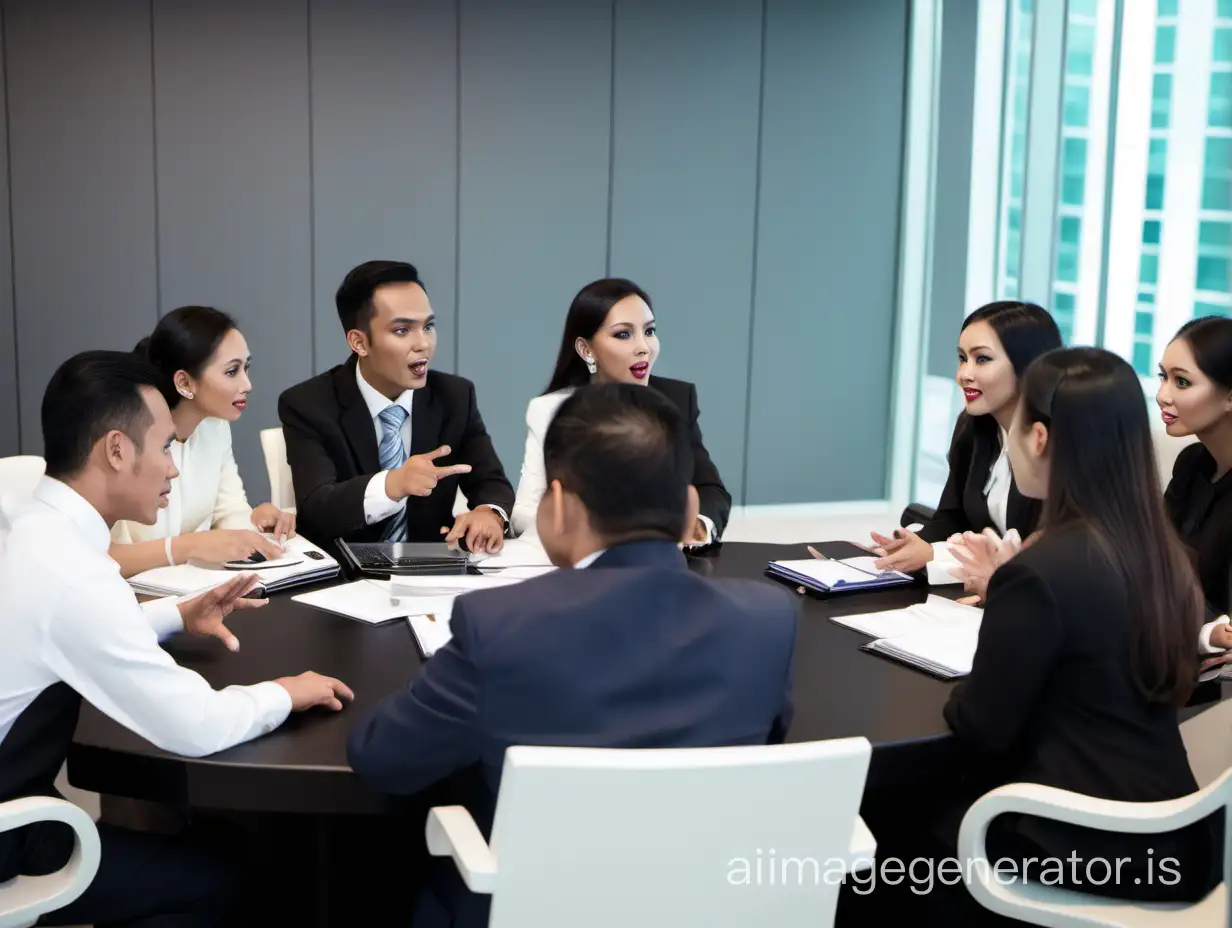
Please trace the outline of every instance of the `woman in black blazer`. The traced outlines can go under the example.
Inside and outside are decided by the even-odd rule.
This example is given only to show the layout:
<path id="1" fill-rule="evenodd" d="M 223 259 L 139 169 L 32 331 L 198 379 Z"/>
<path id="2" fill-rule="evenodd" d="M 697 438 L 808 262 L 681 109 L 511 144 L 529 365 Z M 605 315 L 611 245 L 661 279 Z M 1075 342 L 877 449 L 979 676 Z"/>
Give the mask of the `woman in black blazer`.
<path id="1" fill-rule="evenodd" d="M 1194 641 L 1204 608 L 1190 562 L 1162 506 L 1148 417 L 1136 374 L 1125 361 L 1101 349 L 1077 348 L 1052 352 L 1033 364 L 1024 379 L 1022 403 L 1009 431 L 1009 448 L 1021 492 L 1044 502 L 1040 530 L 1013 558 L 992 573 L 972 672 L 953 692 L 944 714 L 966 753 L 971 798 L 1003 782 L 1032 782 L 1111 800 L 1149 803 L 1181 797 L 1197 790 L 1179 731 L 1177 712 L 1192 691 L 1198 668 Z M 1103 865 L 1094 865 L 1090 880 L 1066 863 L 1059 884 L 1091 893 L 1138 899 L 1198 899 L 1214 885 L 1219 834 L 1209 821 L 1166 835 L 1126 835 L 1082 829 L 1027 816 L 1002 816 L 989 831 L 989 859 L 1035 860 L 1033 879 L 1044 875 L 1047 859 L 1122 860 L 1119 882 L 1097 885 Z M 987 565 L 993 544 L 969 535 Z M 1177 875 L 1163 878 L 1160 866 L 1168 856 Z"/>
<path id="2" fill-rule="evenodd" d="M 1179 454 L 1165 496 L 1168 511 L 1183 543 L 1189 548 L 1208 606 L 1208 617 L 1224 616 L 1221 622 L 1212 622 L 1202 630 L 1203 650 L 1213 652 L 1232 648 L 1232 634 L 1226 620 L 1232 595 L 1232 319 L 1211 316 L 1195 319 L 1183 326 L 1165 351 L 1159 367 L 1160 387 L 1156 397 L 1168 435 L 1176 437 L 1196 435 L 1200 440 Z"/>
<path id="3" fill-rule="evenodd" d="M 1036 304 L 1011 301 L 993 302 L 971 313 L 964 322 L 959 337 L 957 383 L 963 391 L 966 407 L 957 420 L 948 457 L 949 473 L 935 516 L 917 534 L 901 528 L 888 537 L 873 533 L 882 568 L 912 572 L 927 566 L 938 554 L 936 548 L 958 533 L 994 528 L 1000 536 L 1015 528 L 1023 538 L 1035 530 L 1041 504 L 1022 495 L 1016 485 L 1001 441 L 1018 403 L 1020 378 L 1035 358 L 1062 345 L 1059 329 L 1048 312 Z"/>
<path id="4" fill-rule="evenodd" d="M 680 411 L 690 435 L 694 461 L 693 483 L 699 494 L 700 516 L 687 543 L 696 549 L 720 540 L 730 513 L 731 499 L 704 445 L 699 424 L 698 392 L 692 383 L 650 375 L 660 351 L 656 322 L 650 298 L 641 288 L 627 279 L 609 278 L 590 283 L 575 296 L 567 315 L 555 369 L 544 394 L 531 400 L 526 415 L 527 439 L 512 521 L 515 534 L 534 532 L 537 507 L 546 487 L 542 447 L 547 428 L 561 403 L 576 387 L 593 382 L 624 382 L 646 385 L 662 393 Z"/>

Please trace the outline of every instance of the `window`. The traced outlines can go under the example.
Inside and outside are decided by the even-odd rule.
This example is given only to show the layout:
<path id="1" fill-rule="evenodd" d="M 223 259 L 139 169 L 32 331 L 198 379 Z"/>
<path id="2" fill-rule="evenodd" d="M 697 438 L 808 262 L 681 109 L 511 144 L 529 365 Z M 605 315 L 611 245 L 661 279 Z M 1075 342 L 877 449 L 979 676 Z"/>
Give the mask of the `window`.
<path id="1" fill-rule="evenodd" d="M 1202 207 L 1208 210 L 1232 211 L 1232 138 L 1211 137 L 1207 139 L 1203 188 Z"/>
<path id="2" fill-rule="evenodd" d="M 1034 8 L 1033 0 L 1017 0 L 1010 9 L 1007 26 L 1011 42 L 1007 54 L 1003 110 L 1002 143 L 1003 153 L 998 230 L 998 265 L 996 277 L 996 296 L 1001 299 L 1015 299 L 1019 298 L 1022 246 L 1021 229 L 1025 176 Z"/>
<path id="3" fill-rule="evenodd" d="M 1139 279 L 1141 283 L 1145 283 L 1153 284 L 1157 283 L 1159 262 L 1158 255 L 1144 253 L 1141 258 L 1140 264 Z"/>
<path id="4" fill-rule="evenodd" d="M 1232 71 L 1214 72 L 1211 76 L 1208 122 L 1210 127 L 1232 129 Z"/>
<path id="5" fill-rule="evenodd" d="M 1087 140 L 1069 137 L 1064 140 L 1062 166 L 1062 191 L 1061 202 L 1070 205 L 1082 206 L 1084 201 L 1087 152 Z"/>
<path id="6" fill-rule="evenodd" d="M 1074 21 L 1073 12 L 1071 9 L 1071 18 L 1067 36 L 1066 77 L 1091 77 L 1093 68 L 1093 55 L 1095 40 L 1095 30 L 1094 26 Z"/>
<path id="7" fill-rule="evenodd" d="M 1194 314 L 1195 318 L 1211 315 L 1229 316 L 1232 315 L 1232 306 L 1224 304 L 1195 303 Z"/>
<path id="8" fill-rule="evenodd" d="M 1160 26 L 1156 28 L 1155 51 L 1155 63 L 1160 64 L 1168 64 L 1173 63 L 1175 56 L 1176 26 Z"/>
<path id="9" fill-rule="evenodd" d="M 1166 139 L 1151 139 L 1149 145 L 1149 153 L 1147 171 L 1145 208 L 1152 210 L 1159 210 L 1163 208 L 1167 143 Z"/>
<path id="10" fill-rule="evenodd" d="M 1221 28 L 1216 30 L 1215 35 L 1215 41 L 1213 53 L 1213 61 L 1216 63 L 1228 63 L 1232 62 L 1232 28 Z"/>
<path id="11" fill-rule="evenodd" d="M 1178 16 L 1179 0 L 1158 0 L 1157 9 L 1157 14 L 1159 17 Z M 1221 4 L 1229 0 L 1220 0 Z"/>
<path id="12" fill-rule="evenodd" d="M 1142 240 L 1143 244 L 1152 244 L 1156 245 L 1160 244 L 1161 236 L 1161 222 L 1158 220 L 1147 220 L 1143 222 Z"/>
<path id="13" fill-rule="evenodd" d="M 1064 125 L 1068 127 L 1083 128 L 1088 125 L 1090 100 L 1090 87 L 1085 85 L 1066 83 L 1064 91 Z"/>
<path id="14" fill-rule="evenodd" d="M 1166 129 L 1169 125 L 1170 117 L 1172 82 L 1172 75 L 1168 73 L 1155 73 L 1153 81 L 1151 116 L 1151 128 Z"/>

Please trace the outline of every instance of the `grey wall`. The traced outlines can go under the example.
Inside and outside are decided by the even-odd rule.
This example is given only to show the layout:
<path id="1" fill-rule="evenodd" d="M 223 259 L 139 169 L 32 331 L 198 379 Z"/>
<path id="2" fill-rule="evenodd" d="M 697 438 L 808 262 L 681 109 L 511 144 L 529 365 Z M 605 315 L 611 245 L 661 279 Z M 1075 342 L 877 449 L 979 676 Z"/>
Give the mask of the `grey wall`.
<path id="1" fill-rule="evenodd" d="M 280 389 L 346 357 L 332 294 L 347 268 L 370 257 L 399 257 L 419 265 L 442 326 L 437 366 L 472 377 L 502 460 L 515 483 L 521 459 L 525 404 L 547 381 L 569 299 L 586 281 L 611 273 L 634 278 L 654 297 L 664 349 L 657 371 L 698 383 L 705 437 L 736 500 L 759 504 L 884 496 L 904 94 L 908 0 L 264 0 L 4 0 L 1 128 L 6 132 L 0 168 L 0 453 L 39 452 L 38 406 L 48 375 L 65 356 L 88 347 L 129 348 L 165 311 L 187 302 L 218 305 L 236 314 L 253 352 L 255 393 L 236 434 L 237 455 L 254 504 L 268 493 L 256 432 L 273 424 Z"/>

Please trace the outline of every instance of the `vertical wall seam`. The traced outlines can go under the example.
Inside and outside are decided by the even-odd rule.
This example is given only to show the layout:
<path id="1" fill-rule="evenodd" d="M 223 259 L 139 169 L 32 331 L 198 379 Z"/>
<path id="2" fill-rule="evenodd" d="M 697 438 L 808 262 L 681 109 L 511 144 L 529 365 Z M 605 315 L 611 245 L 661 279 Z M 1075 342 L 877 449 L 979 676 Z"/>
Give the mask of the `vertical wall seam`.
<path id="1" fill-rule="evenodd" d="M 18 323 L 15 248 L 12 171 L 12 119 L 10 101 L 10 78 L 9 67 L 10 53 L 7 41 L 7 24 L 4 17 L 4 7 L 0 3 L 0 42 L 3 46 L 4 113 L 5 119 L 6 179 L 8 201 L 8 222 L 10 241 L 9 245 L 14 377 L 14 397 L 16 418 L 18 451 L 24 451 L 22 406 L 21 401 L 20 356 L 18 348 Z"/>
<path id="2" fill-rule="evenodd" d="M 455 191 L 454 280 L 455 284 L 454 303 L 455 314 L 453 339 L 454 351 L 454 373 L 461 373 L 461 250 L 462 150 L 462 0 L 455 1 Z"/>
<path id="3" fill-rule="evenodd" d="M 616 108 L 616 44 L 617 0 L 612 0 L 611 5 L 610 38 L 609 122 L 609 153 L 607 203 L 607 236 L 605 262 L 605 276 L 612 276 L 613 233 L 614 229 L 614 183 L 615 161 Z"/>
<path id="4" fill-rule="evenodd" d="M 322 366 L 318 363 L 317 328 L 316 230 L 315 225 L 315 133 L 313 79 L 313 37 L 311 0 L 305 0 L 305 15 L 308 140 L 308 177 L 309 183 L 308 200 L 309 220 L 308 224 L 310 308 L 311 374 L 315 375 Z"/>
<path id="5" fill-rule="evenodd" d="M 149 11 L 151 114 L 152 171 L 153 189 L 153 240 L 154 262 L 155 316 L 155 326 L 161 317 L 163 304 L 161 265 L 159 167 L 156 71 L 155 48 L 155 1 L 150 0 Z"/>

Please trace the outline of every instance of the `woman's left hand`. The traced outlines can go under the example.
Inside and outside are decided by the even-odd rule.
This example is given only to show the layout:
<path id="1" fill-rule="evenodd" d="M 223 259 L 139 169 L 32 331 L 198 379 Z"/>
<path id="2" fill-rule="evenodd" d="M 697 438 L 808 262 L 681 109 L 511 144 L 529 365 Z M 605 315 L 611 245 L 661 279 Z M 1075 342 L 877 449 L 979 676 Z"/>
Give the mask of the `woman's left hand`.
<path id="1" fill-rule="evenodd" d="M 281 511 L 271 503 L 267 502 L 253 510 L 252 521 L 255 527 L 262 532 L 272 535 L 281 545 L 287 538 L 295 536 L 296 517 L 294 513 Z"/>
<path id="2" fill-rule="evenodd" d="M 960 563 L 959 568 L 949 571 L 952 575 L 963 581 L 965 590 L 975 595 L 979 603 L 986 599 L 988 584 L 995 570 L 1016 555 L 1022 546 L 1017 533 L 1011 530 L 1004 539 L 998 537 L 990 528 L 982 533 L 967 532 L 950 540 L 949 551 Z"/>

